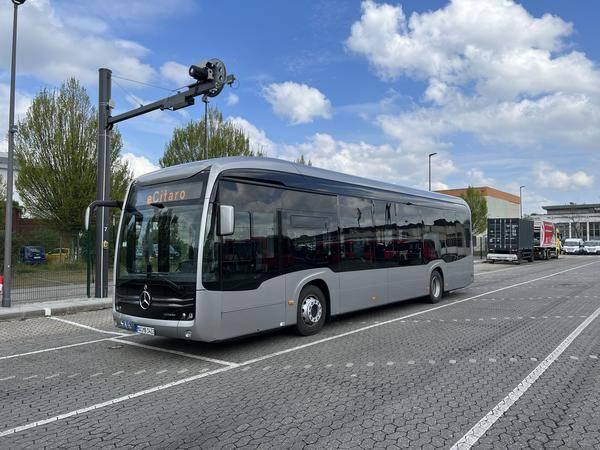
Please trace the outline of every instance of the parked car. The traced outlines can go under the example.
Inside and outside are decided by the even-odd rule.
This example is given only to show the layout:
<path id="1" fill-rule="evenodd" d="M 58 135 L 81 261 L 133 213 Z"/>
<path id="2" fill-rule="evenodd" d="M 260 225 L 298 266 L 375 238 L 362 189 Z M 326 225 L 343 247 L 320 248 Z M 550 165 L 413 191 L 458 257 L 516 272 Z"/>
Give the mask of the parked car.
<path id="1" fill-rule="evenodd" d="M 587 254 L 593 254 L 600 255 L 600 240 L 592 240 L 584 242 L 584 252 Z"/>
<path id="2" fill-rule="evenodd" d="M 48 263 L 64 263 L 69 261 L 70 253 L 70 248 L 56 248 L 51 250 L 46 253 L 46 259 Z"/>
<path id="3" fill-rule="evenodd" d="M 564 254 L 584 254 L 584 243 L 583 239 L 574 238 L 565 239 L 562 248 Z"/>
<path id="4" fill-rule="evenodd" d="M 37 264 L 46 264 L 46 258 L 45 251 L 44 247 L 38 246 L 23 246 L 20 250 L 20 262 L 24 264 L 32 265 Z"/>

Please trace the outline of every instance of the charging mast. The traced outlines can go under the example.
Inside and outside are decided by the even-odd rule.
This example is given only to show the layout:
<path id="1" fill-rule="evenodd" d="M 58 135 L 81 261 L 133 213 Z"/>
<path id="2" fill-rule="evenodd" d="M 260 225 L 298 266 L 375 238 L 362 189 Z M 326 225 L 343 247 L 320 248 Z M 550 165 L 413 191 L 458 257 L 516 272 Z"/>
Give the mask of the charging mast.
<path id="1" fill-rule="evenodd" d="M 193 105 L 197 96 L 215 97 L 220 93 L 225 85 L 231 85 L 236 78 L 232 75 L 227 75 L 224 63 L 217 59 L 210 59 L 190 66 L 189 75 L 197 81 L 187 86 L 186 90 L 115 116 L 111 115 L 112 104 L 111 95 L 111 70 L 104 68 L 99 68 L 98 127 L 98 135 L 97 150 L 98 156 L 97 177 L 97 193 L 96 200 L 87 208 L 85 225 L 88 229 L 90 217 L 94 210 L 98 209 L 95 249 L 96 258 L 95 277 L 95 288 L 94 293 L 96 298 L 104 298 L 108 296 L 108 264 L 109 252 L 108 213 L 110 207 L 118 207 L 120 202 L 110 201 L 110 173 L 111 165 L 110 132 L 114 124 L 157 110 L 169 110 L 173 111 Z"/>

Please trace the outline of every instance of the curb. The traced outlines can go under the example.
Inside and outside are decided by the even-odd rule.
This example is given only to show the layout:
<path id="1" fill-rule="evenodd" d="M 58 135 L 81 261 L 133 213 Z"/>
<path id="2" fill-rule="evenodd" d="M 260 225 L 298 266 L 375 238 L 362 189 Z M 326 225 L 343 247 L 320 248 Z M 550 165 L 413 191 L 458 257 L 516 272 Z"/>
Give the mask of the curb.
<path id="1" fill-rule="evenodd" d="M 89 299 L 76 299 L 51 302 L 45 302 L 24 304 L 7 308 L 0 308 L 0 321 L 17 320 L 22 320 L 39 317 L 48 317 L 54 315 L 62 315 L 71 314 L 79 312 L 93 311 L 112 308 L 112 298 L 98 299 Z"/>

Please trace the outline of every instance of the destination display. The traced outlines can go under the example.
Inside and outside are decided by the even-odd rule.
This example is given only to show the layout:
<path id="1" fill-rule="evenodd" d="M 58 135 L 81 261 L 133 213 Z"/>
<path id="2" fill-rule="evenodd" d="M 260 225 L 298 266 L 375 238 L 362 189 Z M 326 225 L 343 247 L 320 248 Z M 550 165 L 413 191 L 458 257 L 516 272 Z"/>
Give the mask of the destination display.
<path id="1" fill-rule="evenodd" d="M 195 182 L 190 183 L 178 183 L 170 185 L 162 185 L 142 188 L 136 192 L 136 206 L 145 205 L 160 204 L 187 200 L 200 199 L 203 192 L 203 183 Z"/>

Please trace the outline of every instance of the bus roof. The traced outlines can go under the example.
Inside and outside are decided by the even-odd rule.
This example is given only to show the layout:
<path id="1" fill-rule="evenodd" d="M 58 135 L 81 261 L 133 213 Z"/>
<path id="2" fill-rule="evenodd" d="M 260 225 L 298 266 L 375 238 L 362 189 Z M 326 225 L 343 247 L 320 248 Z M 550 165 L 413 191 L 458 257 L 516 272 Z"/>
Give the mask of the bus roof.
<path id="1" fill-rule="evenodd" d="M 262 157 L 225 157 L 192 162 L 164 168 L 138 177 L 137 182 L 144 184 L 150 184 L 173 181 L 190 177 L 210 167 L 212 171 L 219 173 L 226 170 L 237 169 L 260 169 L 296 173 L 301 175 L 340 182 L 419 197 L 437 200 L 444 202 L 463 205 L 468 205 L 462 198 L 378 181 L 296 163 L 281 159 Z"/>

